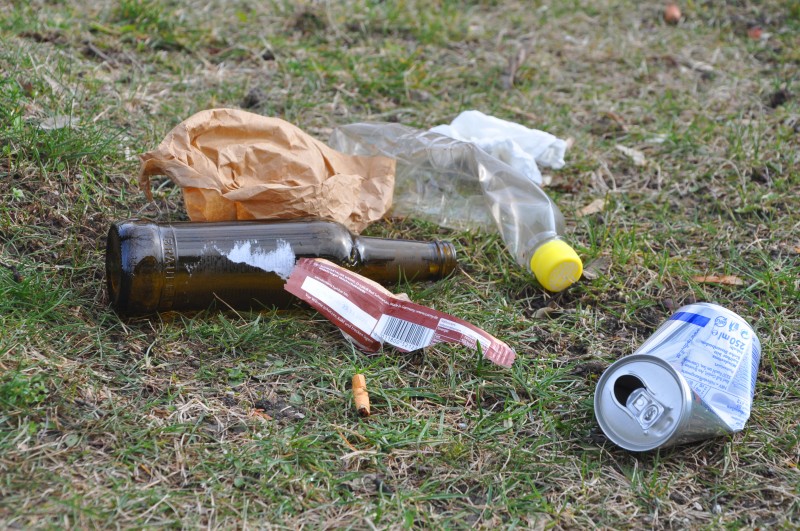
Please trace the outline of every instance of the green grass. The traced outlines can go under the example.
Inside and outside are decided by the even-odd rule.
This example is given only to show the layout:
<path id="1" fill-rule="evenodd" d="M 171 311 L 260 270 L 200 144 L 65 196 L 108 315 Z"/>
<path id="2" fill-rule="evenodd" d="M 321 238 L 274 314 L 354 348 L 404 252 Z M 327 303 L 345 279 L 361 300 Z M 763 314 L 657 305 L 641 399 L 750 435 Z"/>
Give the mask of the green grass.
<path id="1" fill-rule="evenodd" d="M 754 3 L 686 2 L 681 24 L 666 26 L 657 2 L 375 2 L 160 2 L 129 0 L 112 4 L 93 2 L 13 3 L 0 9 L 0 523 L 7 528 L 277 527 L 346 528 L 792 528 L 799 525 L 800 288 L 799 31 L 797 7 L 777 1 Z M 323 317 L 308 309 L 229 313 L 214 310 L 123 320 L 109 308 L 103 272 L 105 234 L 111 221 L 135 216 L 161 220 L 186 219 L 179 189 L 166 179 L 154 179 L 155 201 L 148 203 L 136 185 L 137 155 L 154 148 L 174 125 L 197 111 L 218 105 L 283 117 L 325 142 L 336 124 L 383 119 L 428 128 L 472 108 L 575 140 L 548 190 L 562 207 L 575 248 L 599 272 L 560 294 L 548 294 L 514 263 L 497 234 L 452 232 L 415 219 L 382 221 L 368 228 L 367 235 L 454 241 L 462 268 L 451 278 L 432 284 L 399 283 L 393 290 L 482 327 L 514 347 L 519 357 L 511 370 L 495 367 L 465 348 L 439 344 L 423 353 L 403 354 L 388 348 L 372 356 L 355 351 Z M 756 327 L 763 349 L 752 416 L 742 433 L 644 454 L 630 454 L 604 441 L 594 417 L 592 400 L 597 379 L 606 365 L 636 349 L 679 305 L 711 300 L 736 311 Z M 367 377 L 374 415 L 362 420 L 353 412 L 350 379 L 359 371 Z M 709 274 L 738 276 L 742 286 L 701 283 L 691 278 Z M 519 49 L 528 50 L 508 89 L 501 80 Z M 642 150 L 648 164 L 636 167 L 616 145 Z M 582 217 L 577 212 L 596 198 L 606 198 L 604 211 Z M 768 38 L 756 41 L 746 35 L 752 24 L 761 25 Z M 781 90 L 789 96 L 772 106 Z"/>

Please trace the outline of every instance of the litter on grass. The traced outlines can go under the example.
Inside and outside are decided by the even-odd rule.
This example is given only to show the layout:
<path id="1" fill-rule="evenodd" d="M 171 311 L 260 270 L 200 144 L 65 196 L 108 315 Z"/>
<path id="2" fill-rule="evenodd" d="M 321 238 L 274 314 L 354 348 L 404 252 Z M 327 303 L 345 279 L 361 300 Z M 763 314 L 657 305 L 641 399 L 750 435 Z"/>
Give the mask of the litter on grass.
<path id="1" fill-rule="evenodd" d="M 602 430 L 612 442 L 630 451 L 644 451 L 686 443 L 742 430 L 750 415 L 762 345 L 752 327 L 737 314 L 718 305 L 706 303 L 696 303 L 679 308 L 658 330 L 631 355 L 618 360 L 605 371 L 598 382 L 594 400 L 595 414 Z"/>
<path id="2" fill-rule="evenodd" d="M 580 278 L 582 267 L 580 257 L 566 241 L 566 229 L 564 218 L 557 205 L 537 183 L 536 175 L 514 167 L 485 151 L 478 143 L 451 137 L 434 130 L 421 130 L 394 123 L 358 123 L 338 127 L 332 134 L 329 145 L 348 154 L 392 157 L 396 162 L 395 188 L 391 215 L 426 220 L 445 227 L 461 230 L 480 229 L 499 232 L 509 253 L 522 268 L 532 271 L 541 285 L 551 291 L 562 291 Z M 486 122 L 488 143 L 492 132 L 505 141 L 519 141 L 530 154 L 531 168 L 536 168 L 535 156 L 555 166 L 563 165 L 563 154 L 567 144 L 544 132 L 535 132 L 517 124 L 507 123 L 474 111 L 461 114 L 453 123 L 470 122 L 460 131 L 478 134 L 478 124 Z M 542 137 L 538 141 L 528 136 Z"/>
<path id="3" fill-rule="evenodd" d="M 368 417 L 370 414 L 370 404 L 369 395 L 367 391 L 365 375 L 361 374 L 355 374 L 352 379 L 352 385 L 355 409 L 361 417 Z"/>
<path id="4" fill-rule="evenodd" d="M 485 358 L 500 366 L 508 367 L 512 365 L 516 355 L 511 347 L 479 328 L 458 318 L 409 301 L 393 294 L 375 282 L 323 259 L 300 259 L 284 288 L 316 309 L 336 326 L 363 352 L 377 352 L 383 343 L 387 343 L 405 352 L 421 349 L 440 342 L 460 344 L 475 350 L 480 350 Z"/>
<path id="5" fill-rule="evenodd" d="M 197 113 L 175 127 L 155 150 L 141 155 L 140 185 L 151 200 L 150 176 L 165 175 L 182 188 L 188 215 L 192 221 L 215 221 L 315 217 L 339 222 L 358 233 L 371 223 L 383 217 L 392 203 L 395 165 L 392 159 L 380 156 L 368 157 L 346 155 L 333 149 L 286 121 L 233 109 L 212 109 Z"/>

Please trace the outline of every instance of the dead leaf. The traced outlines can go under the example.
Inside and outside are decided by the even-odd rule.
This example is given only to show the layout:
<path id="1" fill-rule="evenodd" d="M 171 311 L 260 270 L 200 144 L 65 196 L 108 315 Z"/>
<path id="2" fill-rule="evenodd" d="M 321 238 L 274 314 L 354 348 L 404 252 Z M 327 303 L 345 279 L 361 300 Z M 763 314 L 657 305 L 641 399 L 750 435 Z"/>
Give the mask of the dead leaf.
<path id="1" fill-rule="evenodd" d="M 535 319 L 539 319 L 552 318 L 563 312 L 562 309 L 552 306 L 546 306 L 536 310 L 533 316 Z"/>
<path id="2" fill-rule="evenodd" d="M 623 132 L 627 132 L 629 129 L 627 124 L 622 116 L 616 113 L 611 111 L 607 111 L 604 115 L 611 120 L 616 123 Z"/>
<path id="3" fill-rule="evenodd" d="M 749 38 L 753 40 L 758 40 L 762 39 L 763 33 L 763 29 L 759 26 L 754 26 L 750 28 L 749 28 L 747 32 Z"/>
<path id="4" fill-rule="evenodd" d="M 588 280 L 593 280 L 598 278 L 602 274 L 606 273 L 611 265 L 611 260 L 607 257 L 601 256 L 587 264 L 584 268 L 582 276 Z"/>
<path id="5" fill-rule="evenodd" d="M 529 120 L 534 123 L 541 121 L 541 116 L 511 105 L 504 104 L 500 106 L 504 109 L 519 115 Z"/>
<path id="6" fill-rule="evenodd" d="M 714 72 L 714 68 L 709 64 L 686 57 L 678 55 L 669 55 L 666 59 L 674 64 L 685 67 L 703 74 L 708 75 Z"/>
<path id="7" fill-rule="evenodd" d="M 615 148 L 633 160 L 634 165 L 639 166 L 645 166 L 647 162 L 644 153 L 638 150 L 621 145 L 617 144 Z"/>
<path id="8" fill-rule="evenodd" d="M 587 205 L 579 210 L 577 214 L 579 218 L 582 217 L 601 212 L 604 210 L 606 202 L 604 198 L 597 198 Z"/>
<path id="9" fill-rule="evenodd" d="M 705 276 L 701 275 L 691 277 L 691 280 L 702 283 L 711 283 L 735 286 L 740 286 L 745 284 L 744 280 L 734 275 L 707 275 Z"/>
<path id="10" fill-rule="evenodd" d="M 72 127 L 76 125 L 77 119 L 71 116 L 63 115 L 57 115 L 45 118 L 38 124 L 42 130 L 52 130 Z"/>
<path id="11" fill-rule="evenodd" d="M 262 410 L 257 408 L 254 408 L 250 413 L 252 417 L 255 417 L 260 418 L 263 420 L 269 421 L 273 420 L 273 417 L 266 413 Z"/>

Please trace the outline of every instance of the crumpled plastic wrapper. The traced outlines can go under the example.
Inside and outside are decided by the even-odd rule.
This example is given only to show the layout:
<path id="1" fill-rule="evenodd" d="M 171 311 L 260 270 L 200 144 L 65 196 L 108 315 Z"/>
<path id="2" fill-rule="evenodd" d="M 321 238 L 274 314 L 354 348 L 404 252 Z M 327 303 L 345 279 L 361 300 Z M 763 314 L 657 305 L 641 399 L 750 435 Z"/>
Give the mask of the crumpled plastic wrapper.
<path id="1" fill-rule="evenodd" d="M 476 110 L 461 112 L 450 124 L 445 124 L 430 128 L 431 131 L 460 140 L 474 143 L 487 153 L 515 168 L 538 185 L 544 182 L 538 165 L 561 170 L 565 165 L 564 157 L 567 147 L 566 141 L 562 140 L 547 132 L 529 128 L 519 124 L 490 116 Z"/>
<path id="2" fill-rule="evenodd" d="M 193 221 L 218 221 L 229 220 L 319 218 L 340 222 L 356 233 L 385 215 L 392 203 L 396 161 L 384 156 L 357 156 L 340 153 L 284 120 L 233 109 L 213 109 L 197 113 L 175 127 L 156 149 L 140 156 L 142 163 L 138 182 L 151 200 L 150 176 L 165 175 L 182 188 L 188 216 Z"/>

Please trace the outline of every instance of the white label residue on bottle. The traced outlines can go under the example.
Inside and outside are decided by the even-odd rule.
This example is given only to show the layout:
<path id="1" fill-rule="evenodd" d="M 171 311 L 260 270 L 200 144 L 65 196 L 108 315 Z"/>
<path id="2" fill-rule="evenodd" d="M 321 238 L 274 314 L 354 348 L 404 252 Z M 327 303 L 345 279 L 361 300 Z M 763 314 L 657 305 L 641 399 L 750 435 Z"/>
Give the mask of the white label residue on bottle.
<path id="1" fill-rule="evenodd" d="M 277 240 L 275 250 L 264 250 L 257 246 L 257 240 L 236 241 L 233 248 L 229 251 L 218 251 L 232 262 L 247 264 L 268 272 L 274 272 L 283 279 L 287 279 L 295 267 L 296 257 L 290 244 L 283 240 Z"/>

